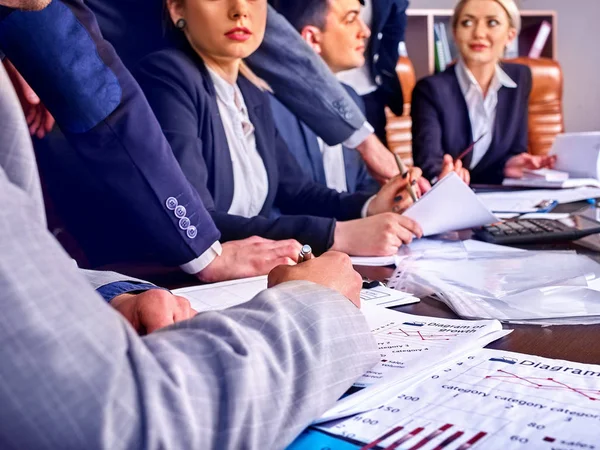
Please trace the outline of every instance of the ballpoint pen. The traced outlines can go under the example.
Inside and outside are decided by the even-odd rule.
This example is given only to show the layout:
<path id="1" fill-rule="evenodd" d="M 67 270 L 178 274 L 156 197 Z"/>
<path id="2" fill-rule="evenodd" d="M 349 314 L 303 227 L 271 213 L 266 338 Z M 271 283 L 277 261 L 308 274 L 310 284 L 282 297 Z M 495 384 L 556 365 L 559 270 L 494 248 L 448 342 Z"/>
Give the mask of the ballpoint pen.
<path id="1" fill-rule="evenodd" d="M 303 245 L 299 254 L 297 263 L 301 263 L 308 260 L 312 258 L 312 249 L 310 245 L 304 244 L 306 245 Z"/>
<path id="2" fill-rule="evenodd" d="M 409 172 L 403 161 L 397 153 L 393 153 L 399 170 L 403 178 L 406 178 Z M 413 188 L 412 181 L 407 184 L 407 189 L 413 201 L 413 202 L 417 202 L 417 200 L 418 200 Z"/>
<path id="3" fill-rule="evenodd" d="M 488 133 L 483 133 L 480 137 L 470 144 L 464 151 L 459 154 L 457 158 L 455 158 L 455 161 L 461 160 L 471 152 L 474 148 L 474 146 Z"/>

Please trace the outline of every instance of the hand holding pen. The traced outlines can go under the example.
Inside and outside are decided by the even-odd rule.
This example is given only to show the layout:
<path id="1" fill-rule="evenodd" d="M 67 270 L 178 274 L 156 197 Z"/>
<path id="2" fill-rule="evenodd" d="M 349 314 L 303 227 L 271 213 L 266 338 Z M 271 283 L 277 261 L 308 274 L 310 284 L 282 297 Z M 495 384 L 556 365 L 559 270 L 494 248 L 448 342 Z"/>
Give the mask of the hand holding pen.
<path id="1" fill-rule="evenodd" d="M 299 264 L 303 262 L 307 261 L 313 258 L 313 255 L 311 246 L 305 243 L 302 247 L 300 252 L 298 256 L 297 263 Z"/>
<path id="2" fill-rule="evenodd" d="M 413 199 L 418 199 L 421 195 L 421 190 L 419 180 L 422 180 L 422 170 L 416 167 L 414 167 L 402 175 L 396 176 L 383 186 L 375 197 L 370 201 L 367 211 L 367 216 L 371 216 L 390 211 L 398 213 L 402 213 L 415 202 Z"/>
<path id="3" fill-rule="evenodd" d="M 438 179 L 442 179 L 451 172 L 456 172 L 463 181 L 468 185 L 470 184 L 470 173 L 468 169 L 463 166 L 463 159 L 474 150 L 475 145 L 485 137 L 487 133 L 483 133 L 479 138 L 474 141 L 454 159 L 451 155 L 448 154 L 444 155 L 442 170 L 439 175 Z"/>
<path id="4" fill-rule="evenodd" d="M 360 292 L 362 285 L 362 281 L 361 277 L 353 268 L 350 258 L 347 254 L 333 251 L 329 251 L 317 258 L 311 258 L 310 260 L 294 266 L 281 265 L 273 269 L 268 276 L 268 287 L 270 288 L 289 281 L 309 281 L 326 287 L 339 292 L 351 301 L 356 307 L 360 307 Z"/>

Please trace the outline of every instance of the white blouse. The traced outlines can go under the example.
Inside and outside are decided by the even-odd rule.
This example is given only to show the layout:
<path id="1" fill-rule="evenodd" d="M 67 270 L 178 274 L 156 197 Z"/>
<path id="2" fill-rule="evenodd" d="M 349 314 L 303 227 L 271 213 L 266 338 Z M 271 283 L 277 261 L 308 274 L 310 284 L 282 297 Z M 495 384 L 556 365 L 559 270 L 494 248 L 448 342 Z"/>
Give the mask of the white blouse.
<path id="1" fill-rule="evenodd" d="M 228 213 L 249 218 L 258 215 L 263 207 L 268 194 L 268 177 L 264 163 L 257 149 L 253 124 L 250 121 L 247 109 L 241 92 L 238 86 L 229 83 L 209 68 L 209 73 L 214 84 L 217 96 L 217 104 L 227 139 L 233 170 L 234 195 Z"/>
<path id="2" fill-rule="evenodd" d="M 473 169 L 481 160 L 487 152 L 491 144 L 493 138 L 494 128 L 498 98 L 498 91 L 503 87 L 515 89 L 517 85 L 497 64 L 496 71 L 487 94 L 485 97 L 481 88 L 471 72 L 466 66 L 463 60 L 459 59 L 456 68 L 456 75 L 467 105 L 473 135 L 472 138 L 474 142 L 482 136 L 480 141 L 475 144 L 469 169 Z"/>

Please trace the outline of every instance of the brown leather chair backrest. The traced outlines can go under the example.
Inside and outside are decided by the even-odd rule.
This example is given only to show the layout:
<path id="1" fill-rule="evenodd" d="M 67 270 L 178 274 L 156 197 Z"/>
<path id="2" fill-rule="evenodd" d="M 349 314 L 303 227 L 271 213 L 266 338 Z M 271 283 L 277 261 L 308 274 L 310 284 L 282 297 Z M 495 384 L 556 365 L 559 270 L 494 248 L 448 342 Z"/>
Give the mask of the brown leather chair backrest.
<path id="1" fill-rule="evenodd" d="M 416 77 L 414 67 L 409 58 L 400 56 L 396 68 L 396 72 L 399 78 L 403 94 L 404 108 L 402 116 L 396 116 L 386 107 L 387 123 L 386 131 L 389 149 L 393 152 L 399 153 L 401 157 L 407 164 L 412 165 L 412 136 L 411 132 L 412 122 L 410 115 L 412 92 L 416 83 Z"/>
<path id="2" fill-rule="evenodd" d="M 532 89 L 529 102 L 529 125 L 528 152 L 535 155 L 544 155 L 548 153 L 557 135 L 564 132 L 564 122 L 562 101 L 563 95 L 563 77 L 561 68 L 558 62 L 547 58 L 534 59 L 525 57 L 515 58 L 506 61 L 527 65 L 532 73 Z"/>

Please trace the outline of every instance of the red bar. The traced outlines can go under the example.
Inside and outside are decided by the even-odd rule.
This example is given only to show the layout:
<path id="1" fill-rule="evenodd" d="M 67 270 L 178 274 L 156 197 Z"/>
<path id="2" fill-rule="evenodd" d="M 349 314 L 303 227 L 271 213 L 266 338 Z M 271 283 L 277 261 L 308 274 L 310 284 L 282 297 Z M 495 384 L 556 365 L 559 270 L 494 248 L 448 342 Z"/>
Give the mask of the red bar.
<path id="1" fill-rule="evenodd" d="M 453 426 L 452 424 L 445 424 L 445 425 L 436 430 L 424 438 L 410 449 L 408 450 L 417 450 L 419 449 Z"/>
<path id="2" fill-rule="evenodd" d="M 458 448 L 457 450 L 465 450 L 471 447 L 480 440 L 488 434 L 485 432 L 479 432 L 479 433 L 475 435 L 475 436 L 465 443 Z"/>
<path id="3" fill-rule="evenodd" d="M 400 445 L 411 439 L 418 434 L 424 430 L 424 427 L 420 427 L 415 429 L 408 434 L 393 443 L 389 446 L 384 449 L 385 450 L 393 450 L 397 448 Z"/>
<path id="4" fill-rule="evenodd" d="M 441 450 L 445 447 L 453 442 L 457 439 L 461 437 L 464 433 L 463 431 L 458 431 L 438 445 L 434 450 Z"/>
<path id="5" fill-rule="evenodd" d="M 401 426 L 397 426 L 372 442 L 361 448 L 360 450 L 369 450 L 373 448 L 383 441 L 400 431 L 405 427 Z"/>

